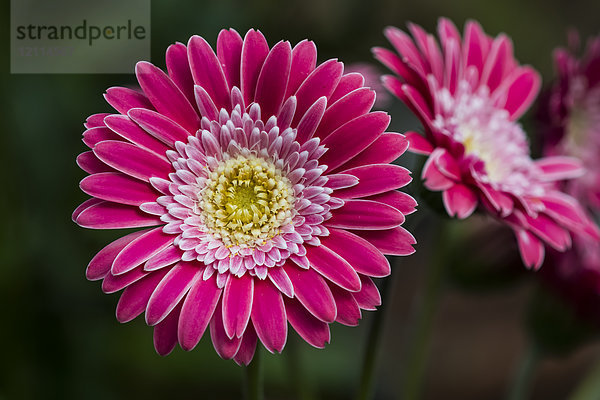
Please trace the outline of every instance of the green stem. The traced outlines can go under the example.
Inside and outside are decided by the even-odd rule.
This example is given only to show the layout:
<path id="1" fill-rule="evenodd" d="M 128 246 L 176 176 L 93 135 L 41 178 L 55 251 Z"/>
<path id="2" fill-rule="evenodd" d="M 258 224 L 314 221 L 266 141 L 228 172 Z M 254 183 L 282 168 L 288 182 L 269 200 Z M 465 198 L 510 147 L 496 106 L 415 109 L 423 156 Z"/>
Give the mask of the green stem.
<path id="1" fill-rule="evenodd" d="M 527 347 L 514 376 L 507 398 L 507 400 L 522 400 L 529 399 L 533 386 L 533 379 L 535 375 L 536 368 L 541 357 L 541 352 L 538 346 L 532 343 L 530 343 Z"/>
<path id="2" fill-rule="evenodd" d="M 384 279 L 381 285 L 380 291 L 382 299 L 382 304 L 377 311 L 372 317 L 372 323 L 368 334 L 361 373 L 359 390 L 356 399 L 359 400 L 367 400 L 372 398 L 373 392 L 373 381 L 379 353 L 379 349 L 382 335 L 382 327 L 385 319 L 386 309 L 386 305 L 392 296 L 388 294 L 389 290 L 390 282 L 393 278 L 389 277 Z M 394 277 L 399 274 L 395 273 Z"/>
<path id="3" fill-rule="evenodd" d="M 245 396 L 247 400 L 263 400 L 264 398 L 262 363 L 262 355 L 260 346 L 257 346 L 255 354 L 251 362 L 245 369 Z"/>
<path id="4" fill-rule="evenodd" d="M 434 319 L 441 293 L 446 257 L 445 249 L 449 240 L 447 226 L 449 222 L 439 220 L 438 240 L 434 242 L 437 247 L 435 255 L 430 264 L 426 276 L 425 286 L 416 304 L 412 336 L 409 337 L 403 383 L 402 398 L 406 400 L 414 400 L 420 398 L 428 357 L 431 333 Z"/>

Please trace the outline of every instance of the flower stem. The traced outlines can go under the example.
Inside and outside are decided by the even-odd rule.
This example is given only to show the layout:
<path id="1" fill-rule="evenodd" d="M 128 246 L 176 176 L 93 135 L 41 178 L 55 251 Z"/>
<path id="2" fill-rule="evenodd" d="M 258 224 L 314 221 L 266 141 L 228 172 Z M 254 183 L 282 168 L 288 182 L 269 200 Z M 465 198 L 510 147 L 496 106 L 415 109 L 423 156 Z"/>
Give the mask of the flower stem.
<path id="1" fill-rule="evenodd" d="M 437 236 L 437 242 L 435 240 L 436 252 L 429 266 L 420 298 L 416 299 L 413 321 L 414 330 L 408 340 L 406 364 L 404 369 L 402 398 L 406 400 L 414 400 L 420 398 L 428 358 L 431 332 L 435 315 L 441 294 L 446 256 L 446 250 L 448 239 L 447 235 L 449 222 L 439 221 Z"/>
<path id="2" fill-rule="evenodd" d="M 390 283 L 396 275 L 383 279 L 380 290 L 382 299 L 382 304 L 377 311 L 372 317 L 372 323 L 369 330 L 367 340 L 362 367 L 359 390 L 356 399 L 359 400 L 367 400 L 372 398 L 373 392 L 373 379 L 374 377 L 382 334 L 382 327 L 385 319 L 386 311 L 386 305 L 390 299 L 386 297 L 392 297 L 387 293 L 392 291 L 389 290 Z"/>
<path id="3" fill-rule="evenodd" d="M 262 358 L 260 346 L 257 346 L 255 354 L 251 362 L 245 369 L 245 396 L 247 400 L 263 400 L 264 398 L 262 363 L 261 357 Z"/>
<path id="4" fill-rule="evenodd" d="M 530 398 L 531 391 L 533 387 L 533 380 L 536 368 L 541 357 L 541 352 L 538 346 L 532 343 L 530 343 L 527 347 L 523 355 L 515 374 L 507 396 L 507 400 L 524 400 Z"/>

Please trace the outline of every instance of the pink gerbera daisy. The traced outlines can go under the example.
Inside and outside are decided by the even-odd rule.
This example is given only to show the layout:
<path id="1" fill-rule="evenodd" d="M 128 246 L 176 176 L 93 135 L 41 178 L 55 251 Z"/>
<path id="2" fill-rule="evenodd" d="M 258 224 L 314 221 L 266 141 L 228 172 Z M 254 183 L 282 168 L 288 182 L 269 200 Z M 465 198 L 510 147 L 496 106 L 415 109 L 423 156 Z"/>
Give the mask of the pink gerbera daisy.
<path id="1" fill-rule="evenodd" d="M 408 26 L 413 38 L 397 28 L 387 28 L 385 34 L 399 54 L 380 48 L 374 49 L 375 56 L 398 76 L 383 76 L 384 85 L 405 103 L 421 120 L 425 128 L 425 137 L 412 133 L 407 134 L 411 150 L 428 156 L 422 176 L 428 189 L 442 192 L 443 203 L 449 215 L 465 219 L 479 206 L 495 217 L 507 223 L 515 232 L 523 261 L 527 267 L 540 268 L 545 252 L 543 242 L 562 252 L 571 245 L 571 232 L 592 228 L 576 200 L 558 191 L 554 182 L 581 175 L 583 171 L 578 160 L 567 157 L 548 157 L 535 161 L 531 159 L 527 139 L 522 127 L 516 121 L 529 107 L 539 90 L 540 78 L 536 71 L 526 66 L 520 66 L 514 58 L 511 41 L 504 35 L 493 38 L 485 34 L 476 22 L 467 22 L 463 39 L 451 21 L 441 18 L 438 27 L 441 50 L 435 38 L 413 23 Z"/>
<path id="2" fill-rule="evenodd" d="M 370 112 L 376 94 L 364 86 L 361 74 L 343 72 L 343 64 L 333 59 L 316 66 L 317 54 L 314 43 L 304 40 L 293 48 L 285 40 L 270 48 L 261 32 L 249 30 L 244 39 L 234 30 L 222 30 L 218 36 L 216 54 L 204 39 L 194 35 L 186 45 L 177 42 L 166 50 L 167 73 L 147 62 L 137 63 L 136 72 L 141 92 L 121 87 L 108 88 L 105 98 L 118 114 L 94 114 L 87 119 L 83 142 L 92 149 L 78 156 L 78 165 L 89 174 L 79 186 L 92 197 L 75 210 L 73 218 L 79 226 L 97 229 L 142 228 L 109 244 L 92 259 L 86 271 L 89 280 L 103 279 L 102 288 L 107 294 L 124 289 L 117 307 L 117 319 L 124 323 L 145 312 L 146 323 L 154 328 L 154 344 L 158 354 L 168 354 L 178 342 L 185 351 L 195 347 L 209 325 L 212 342 L 219 356 L 247 365 L 252 359 L 258 338 L 270 352 L 280 352 L 286 343 L 288 322 L 311 345 L 321 348 L 330 340 L 329 322 L 357 325 L 362 309 L 374 310 L 381 298 L 371 278 L 388 276 L 391 267 L 383 254 L 404 255 L 413 253 L 414 237 L 400 226 L 417 205 L 411 197 L 396 190 L 410 182 L 409 170 L 389 163 L 405 152 L 408 143 L 402 134 L 385 132 L 391 118 L 383 112 Z"/>

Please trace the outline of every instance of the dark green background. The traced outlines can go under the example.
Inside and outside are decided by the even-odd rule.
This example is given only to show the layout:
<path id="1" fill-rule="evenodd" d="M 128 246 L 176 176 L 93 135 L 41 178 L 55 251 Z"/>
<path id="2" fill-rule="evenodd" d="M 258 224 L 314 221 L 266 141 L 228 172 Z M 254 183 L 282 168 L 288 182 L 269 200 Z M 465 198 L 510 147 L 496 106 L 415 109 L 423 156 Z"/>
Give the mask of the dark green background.
<path id="1" fill-rule="evenodd" d="M 86 197 L 77 187 L 84 174 L 75 164 L 75 157 L 86 148 L 80 140 L 85 118 L 92 113 L 112 111 L 101 96 L 107 86 L 135 84 L 134 75 L 9 75 L 9 2 L 5 0 L 1 9 L 2 27 L 0 78 L 0 164 L 2 180 L 0 196 L 0 399 L 94 399 L 125 398 L 239 399 L 242 369 L 230 361 L 223 361 L 216 355 L 206 335 L 195 350 L 187 354 L 179 349 L 163 359 L 152 348 L 152 331 L 140 318 L 123 326 L 113 317 L 118 295 L 103 295 L 98 283 L 87 282 L 83 272 L 92 255 L 120 233 L 80 229 L 70 220 L 71 211 Z M 317 43 L 320 62 L 335 56 L 345 62 L 372 61 L 370 48 L 375 45 L 387 46 L 381 30 L 388 25 L 405 26 L 405 21 L 417 22 L 431 32 L 439 16 L 447 16 L 461 27 L 467 18 L 478 19 L 489 34 L 505 32 L 513 38 L 517 58 L 538 68 L 547 80 L 552 74 L 551 50 L 564 42 L 567 27 L 576 27 L 585 35 L 599 33 L 600 2 L 547 0 L 525 1 L 357 1 L 328 0 L 248 1 L 215 1 L 152 1 L 151 16 L 152 61 L 163 69 L 165 48 L 175 41 L 186 42 L 191 34 L 203 35 L 214 46 L 219 29 L 233 27 L 243 34 L 251 26 L 262 30 L 271 45 L 283 38 L 295 43 L 307 37 Z M 426 381 L 427 398 L 502 398 L 505 383 L 524 343 L 520 320 L 530 288 L 525 283 L 491 294 L 464 295 L 455 288 L 443 300 L 433 342 L 431 366 Z M 332 343 L 324 350 L 314 350 L 291 334 L 283 356 L 266 356 L 265 380 L 268 398 L 299 398 L 294 387 L 302 375 L 304 394 L 325 399 L 350 398 L 356 387 L 365 336 L 372 316 L 368 314 L 359 328 L 332 327 Z M 398 379 L 403 361 L 400 345 L 408 327 L 412 295 L 419 290 L 429 254 L 436 251 L 426 228 L 417 231 L 417 256 L 393 262 L 396 295 L 391 296 L 389 312 L 395 320 L 386 325 L 377 394 L 379 398 L 388 399 L 398 390 Z M 562 370 L 560 359 L 554 371 L 541 376 L 535 391 L 538 399 L 561 399 L 572 389 L 590 358 L 584 354 L 563 362 L 574 367 Z M 391 108 L 393 129 L 401 132 L 417 126 L 395 99 Z M 586 350 L 598 355 L 596 346 Z"/>

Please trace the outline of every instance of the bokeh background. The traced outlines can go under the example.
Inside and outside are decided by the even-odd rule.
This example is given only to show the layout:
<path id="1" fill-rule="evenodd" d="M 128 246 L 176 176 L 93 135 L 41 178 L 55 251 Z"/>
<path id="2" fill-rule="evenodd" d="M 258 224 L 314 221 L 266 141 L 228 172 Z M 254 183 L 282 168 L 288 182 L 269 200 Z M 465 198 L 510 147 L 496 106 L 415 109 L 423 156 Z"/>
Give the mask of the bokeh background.
<path id="1" fill-rule="evenodd" d="M 101 95 L 108 86 L 136 84 L 134 75 L 67 74 L 49 75 L 18 75 L 9 73 L 9 1 L 1 2 L 0 79 L 0 211 L 0 399 L 124 399 L 129 398 L 240 399 L 243 370 L 231 361 L 220 360 L 206 335 L 194 351 L 187 353 L 177 348 L 169 357 L 158 357 L 152 346 L 152 333 L 141 317 L 123 326 L 113 317 L 118 295 L 102 295 L 99 283 L 85 281 L 84 270 L 94 253 L 121 233 L 84 230 L 71 223 L 71 211 L 86 197 L 77 187 L 84 174 L 75 164 L 75 156 L 85 149 L 80 139 L 85 118 L 92 113 L 111 111 Z M 386 293 L 386 317 L 376 378 L 376 399 L 393 399 L 401 389 L 407 351 L 406 339 L 410 337 L 429 265 L 441 253 L 446 264 L 425 371 L 424 399 L 504 399 L 506 388 L 530 338 L 532 324 L 539 332 L 565 333 L 566 348 L 544 358 L 535 372 L 532 399 L 564 399 L 574 392 L 600 354 L 595 327 L 582 325 L 556 298 L 531 302 L 539 297 L 538 279 L 521 266 L 511 235 L 479 216 L 467 222 L 446 222 L 444 253 L 438 246 L 440 216 L 423 200 L 419 211 L 407 220 L 418 241 L 416 255 L 392 260 L 391 292 Z M 234 27 L 242 34 L 251 27 L 260 28 L 272 45 L 283 38 L 295 43 L 307 37 L 317 43 L 320 61 L 335 57 L 347 63 L 373 62 L 369 48 L 376 45 L 388 47 L 381 30 L 388 25 L 405 26 L 406 21 L 414 21 L 432 32 L 439 16 L 448 16 L 460 27 L 469 17 L 478 20 L 489 34 L 506 33 L 513 39 L 518 60 L 535 66 L 548 82 L 552 75 L 551 51 L 566 42 L 566 29 L 575 27 L 585 36 L 600 33 L 600 1 L 537 0 L 469 1 L 334 0 L 240 1 L 173 0 L 151 2 L 151 61 L 164 69 L 164 50 L 175 41 L 186 42 L 191 34 L 203 35 L 213 46 L 220 28 Z M 268 399 L 350 399 L 357 387 L 367 334 L 374 314 L 366 311 L 359 328 L 332 326 L 332 343 L 323 350 L 312 349 L 292 332 L 282 356 L 264 353 L 266 394 Z M 396 99 L 385 107 L 393 116 L 392 129 L 401 132 L 420 126 Z M 559 315 L 531 323 L 531 315 L 541 301 L 546 309 L 562 311 Z M 420 160 L 404 155 L 400 163 L 415 169 Z M 419 196 L 418 184 L 412 183 L 407 190 Z"/>

